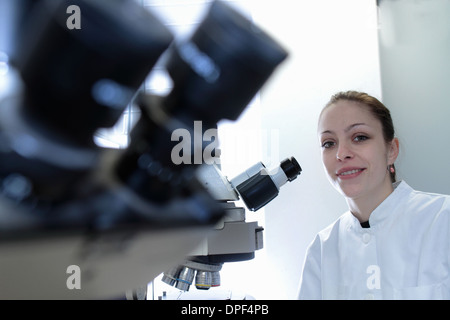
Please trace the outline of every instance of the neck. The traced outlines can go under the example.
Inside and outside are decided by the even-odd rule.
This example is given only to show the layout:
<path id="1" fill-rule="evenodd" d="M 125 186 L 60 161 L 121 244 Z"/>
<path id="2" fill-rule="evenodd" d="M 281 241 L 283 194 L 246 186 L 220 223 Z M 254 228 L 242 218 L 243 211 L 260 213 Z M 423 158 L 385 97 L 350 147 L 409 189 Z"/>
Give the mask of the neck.
<path id="1" fill-rule="evenodd" d="M 347 203 L 349 207 L 351 213 L 357 218 L 360 223 L 368 221 L 370 216 L 373 211 L 379 204 L 372 204 L 362 203 L 359 201 L 352 199 L 347 199 Z"/>
<path id="2" fill-rule="evenodd" d="M 351 213 L 358 219 L 360 223 L 368 221 L 371 214 L 393 191 L 393 187 L 391 183 L 385 187 L 381 188 L 379 192 L 371 192 L 370 194 L 356 198 L 346 198 L 347 203 L 349 207 Z"/>

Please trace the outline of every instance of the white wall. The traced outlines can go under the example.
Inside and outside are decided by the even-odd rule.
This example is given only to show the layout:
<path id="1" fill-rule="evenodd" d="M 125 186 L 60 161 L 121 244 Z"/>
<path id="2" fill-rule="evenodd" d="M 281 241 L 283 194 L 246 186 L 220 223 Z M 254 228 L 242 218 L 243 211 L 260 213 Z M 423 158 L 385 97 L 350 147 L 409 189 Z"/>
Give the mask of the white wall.
<path id="1" fill-rule="evenodd" d="M 412 1 L 400 0 L 398 1 L 380 1 L 380 51 L 383 101 L 391 110 L 396 129 L 401 145 L 401 154 L 397 165 L 399 173 L 412 187 L 420 190 L 450 194 L 450 149 L 447 144 L 450 133 L 449 119 L 450 113 L 450 1 L 445 0 Z"/>

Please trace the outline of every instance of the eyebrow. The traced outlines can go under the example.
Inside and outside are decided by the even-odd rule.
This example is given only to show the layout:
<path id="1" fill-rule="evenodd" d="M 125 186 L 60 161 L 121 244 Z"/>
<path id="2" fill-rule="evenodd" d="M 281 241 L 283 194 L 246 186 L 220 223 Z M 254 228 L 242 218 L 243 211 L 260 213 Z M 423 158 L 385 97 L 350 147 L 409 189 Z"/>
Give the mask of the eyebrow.
<path id="1" fill-rule="evenodd" d="M 368 125 L 364 123 L 355 123 L 349 126 L 345 129 L 344 130 L 345 134 L 346 133 L 350 131 L 355 127 L 363 125 Z M 326 130 L 321 133 L 321 134 L 325 134 L 328 133 L 333 134 L 334 132 L 330 130 Z"/>

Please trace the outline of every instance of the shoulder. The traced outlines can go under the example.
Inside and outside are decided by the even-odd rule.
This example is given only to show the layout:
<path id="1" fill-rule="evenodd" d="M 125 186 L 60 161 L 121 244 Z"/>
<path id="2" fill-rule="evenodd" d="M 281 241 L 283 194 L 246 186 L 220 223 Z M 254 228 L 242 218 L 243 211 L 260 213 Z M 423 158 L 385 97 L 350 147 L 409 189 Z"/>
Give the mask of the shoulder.
<path id="1" fill-rule="evenodd" d="M 442 194 L 419 191 L 413 189 L 405 183 L 402 186 L 406 191 L 399 203 L 402 207 L 400 211 L 401 213 L 401 221 L 406 224 L 407 224 L 409 229 L 417 233 L 421 230 L 437 234 L 450 233 L 450 196 Z"/>
<path id="2" fill-rule="evenodd" d="M 401 184 L 397 187 L 402 188 L 404 194 L 405 204 L 408 209 L 414 209 L 414 211 L 439 214 L 443 214 L 448 216 L 450 212 L 450 195 L 446 195 L 442 194 L 427 192 L 415 190 L 409 186 L 406 182 L 401 182 Z"/>

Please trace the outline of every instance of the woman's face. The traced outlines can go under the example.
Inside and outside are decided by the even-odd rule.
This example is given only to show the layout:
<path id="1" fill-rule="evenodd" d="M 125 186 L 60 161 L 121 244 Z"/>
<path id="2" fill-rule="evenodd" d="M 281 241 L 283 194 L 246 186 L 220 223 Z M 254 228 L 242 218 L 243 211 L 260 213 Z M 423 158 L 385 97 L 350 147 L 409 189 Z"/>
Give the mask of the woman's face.
<path id="1" fill-rule="evenodd" d="M 392 186 L 387 168 L 389 164 L 393 164 L 398 154 L 398 144 L 397 139 L 388 145 L 385 141 L 380 121 L 373 116 L 367 107 L 353 101 L 341 100 L 326 108 L 320 117 L 318 131 L 322 154 L 322 160 L 330 181 L 335 188 L 346 197 L 354 200 L 366 196 L 374 196 L 391 191 Z"/>

